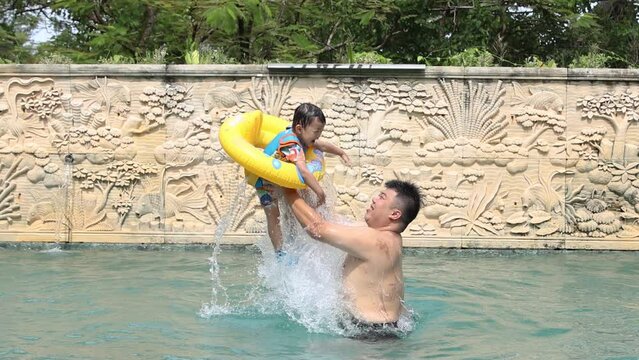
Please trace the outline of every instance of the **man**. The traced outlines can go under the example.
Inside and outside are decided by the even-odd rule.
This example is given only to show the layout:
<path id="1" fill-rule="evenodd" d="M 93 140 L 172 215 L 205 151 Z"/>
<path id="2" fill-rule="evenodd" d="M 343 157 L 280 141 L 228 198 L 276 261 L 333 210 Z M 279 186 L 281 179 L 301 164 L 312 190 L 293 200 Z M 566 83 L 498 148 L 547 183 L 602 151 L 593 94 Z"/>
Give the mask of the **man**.
<path id="1" fill-rule="evenodd" d="M 366 226 L 352 226 L 333 223 L 325 220 L 293 190 L 286 190 L 285 197 L 297 219 L 313 238 L 339 248 L 347 253 L 343 266 L 343 282 L 346 310 L 350 313 L 352 325 L 356 328 L 366 331 L 391 327 L 395 327 L 402 311 L 402 302 L 404 294 L 404 287 L 401 258 L 402 250 L 402 239 L 401 234 L 418 213 L 420 205 L 420 194 L 418 188 L 409 182 L 393 180 L 385 183 L 385 188 L 372 198 L 370 206 L 366 209 L 365 218 Z"/>

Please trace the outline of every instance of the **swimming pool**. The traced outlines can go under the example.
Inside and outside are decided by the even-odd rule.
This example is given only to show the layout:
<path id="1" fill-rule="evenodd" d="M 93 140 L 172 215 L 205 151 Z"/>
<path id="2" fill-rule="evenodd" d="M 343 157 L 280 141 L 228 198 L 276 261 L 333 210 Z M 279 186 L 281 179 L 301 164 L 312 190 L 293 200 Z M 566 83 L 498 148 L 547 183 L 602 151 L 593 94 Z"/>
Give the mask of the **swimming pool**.
<path id="1" fill-rule="evenodd" d="M 295 310 L 293 305 L 268 301 L 269 287 L 264 285 L 262 254 L 254 247 L 225 247 L 218 253 L 219 282 L 225 294 L 213 294 L 222 305 L 212 312 L 212 285 L 209 260 L 211 248 L 173 246 L 154 248 L 83 246 L 43 252 L 40 245 L 33 249 L 4 243 L 0 252 L 0 359 L 273 359 L 277 358 L 304 359 L 452 358 L 457 359 L 635 359 L 639 357 L 639 252 L 517 252 L 438 250 L 405 250 L 406 303 L 414 313 L 413 330 L 402 339 L 378 342 L 352 340 L 314 326 Z M 281 265 L 281 271 L 294 274 L 303 264 L 294 262 Z M 300 306 L 308 305 L 307 299 L 299 299 Z"/>

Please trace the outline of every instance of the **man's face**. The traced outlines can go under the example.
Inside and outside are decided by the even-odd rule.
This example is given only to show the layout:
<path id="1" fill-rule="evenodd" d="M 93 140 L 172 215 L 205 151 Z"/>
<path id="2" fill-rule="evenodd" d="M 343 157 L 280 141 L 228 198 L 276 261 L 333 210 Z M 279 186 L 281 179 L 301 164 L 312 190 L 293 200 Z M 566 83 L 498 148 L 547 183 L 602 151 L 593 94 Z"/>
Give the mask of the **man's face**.
<path id="1" fill-rule="evenodd" d="M 298 124 L 294 130 L 296 134 L 304 146 L 306 147 L 314 145 L 315 140 L 317 140 L 321 135 L 324 128 L 324 124 L 317 118 L 312 118 L 311 123 L 304 127 Z"/>
<path id="2" fill-rule="evenodd" d="M 395 211 L 399 211 L 395 204 L 395 200 L 396 194 L 395 190 L 384 188 L 373 195 L 370 206 L 366 210 L 364 218 L 368 225 L 373 226 L 385 225 L 385 222 L 390 222 L 390 217 Z"/>

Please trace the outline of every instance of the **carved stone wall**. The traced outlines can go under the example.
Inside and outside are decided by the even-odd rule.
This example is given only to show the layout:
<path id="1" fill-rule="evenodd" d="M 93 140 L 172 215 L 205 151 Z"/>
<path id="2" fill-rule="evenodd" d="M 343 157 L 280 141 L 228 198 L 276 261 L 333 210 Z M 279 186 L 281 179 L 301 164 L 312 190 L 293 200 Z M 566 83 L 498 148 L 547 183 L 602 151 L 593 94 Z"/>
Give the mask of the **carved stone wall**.
<path id="1" fill-rule="evenodd" d="M 372 193 L 386 180 L 397 178 L 414 180 L 423 189 L 423 211 L 405 233 L 405 246 L 482 248 L 639 249 L 639 70 L 500 69 L 428 68 L 421 66 L 314 66 L 290 65 L 250 66 L 186 66 L 0 65 L 0 241 L 141 242 L 213 242 L 215 231 L 225 231 L 224 242 L 251 243 L 265 230 L 265 219 L 251 187 L 242 188 L 243 171 L 226 157 L 216 137 L 221 122 L 229 116 L 257 109 L 289 119 L 298 103 L 313 102 L 323 108 L 328 120 L 323 137 L 345 148 L 355 165 L 347 168 L 335 158 L 329 158 L 325 186 L 335 189 L 337 211 L 360 219 Z"/>

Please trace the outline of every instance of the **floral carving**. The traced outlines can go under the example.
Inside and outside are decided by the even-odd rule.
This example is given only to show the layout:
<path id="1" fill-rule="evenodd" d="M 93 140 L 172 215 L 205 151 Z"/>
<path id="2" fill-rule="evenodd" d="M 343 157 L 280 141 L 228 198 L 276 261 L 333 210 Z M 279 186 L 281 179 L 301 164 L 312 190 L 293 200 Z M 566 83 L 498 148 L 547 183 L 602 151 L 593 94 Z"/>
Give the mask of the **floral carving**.
<path id="1" fill-rule="evenodd" d="M 587 200 L 584 207 L 577 210 L 576 215 L 577 222 L 576 227 L 579 232 L 574 235 L 579 236 L 586 236 L 594 238 L 602 238 L 619 232 L 622 228 L 622 223 L 617 214 L 607 209 L 608 205 L 604 200 L 597 198 L 592 198 Z"/>
<path id="2" fill-rule="evenodd" d="M 59 112 L 62 103 L 61 98 L 62 91 L 59 89 L 51 89 L 49 90 L 39 91 L 21 99 L 19 104 L 21 108 L 25 113 L 29 113 L 37 116 L 39 120 L 46 120 L 51 118 L 55 113 Z"/>
<path id="3" fill-rule="evenodd" d="M 575 172 L 567 171 L 553 171 L 545 178 L 538 172 L 538 182 L 533 184 L 527 177 L 523 176 L 530 185 L 522 194 L 522 210 L 511 215 L 506 221 L 511 226 L 510 231 L 512 235 L 524 235 L 533 234 L 537 236 L 547 236 L 559 232 L 569 234 L 574 231 L 577 219 L 576 212 L 578 204 L 582 203 L 587 199 L 581 195 L 584 185 L 579 186 L 575 189 L 569 184 L 559 188 L 555 188 L 552 183 L 555 177 L 562 175 L 572 176 Z"/>

